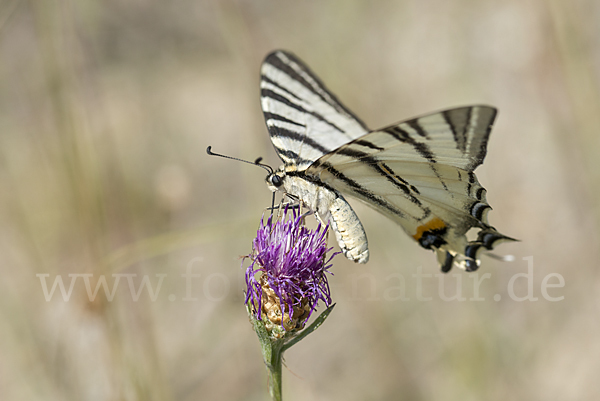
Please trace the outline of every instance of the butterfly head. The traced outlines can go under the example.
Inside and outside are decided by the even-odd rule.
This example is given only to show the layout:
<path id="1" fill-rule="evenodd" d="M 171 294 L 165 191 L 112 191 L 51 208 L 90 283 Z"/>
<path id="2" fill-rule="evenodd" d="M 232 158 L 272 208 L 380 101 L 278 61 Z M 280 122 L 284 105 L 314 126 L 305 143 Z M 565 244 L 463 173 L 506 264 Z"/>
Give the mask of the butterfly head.
<path id="1" fill-rule="evenodd" d="M 282 189 L 284 183 L 285 177 L 285 172 L 279 170 L 269 174 L 266 178 L 266 182 L 268 187 L 271 191 L 275 192 Z"/>

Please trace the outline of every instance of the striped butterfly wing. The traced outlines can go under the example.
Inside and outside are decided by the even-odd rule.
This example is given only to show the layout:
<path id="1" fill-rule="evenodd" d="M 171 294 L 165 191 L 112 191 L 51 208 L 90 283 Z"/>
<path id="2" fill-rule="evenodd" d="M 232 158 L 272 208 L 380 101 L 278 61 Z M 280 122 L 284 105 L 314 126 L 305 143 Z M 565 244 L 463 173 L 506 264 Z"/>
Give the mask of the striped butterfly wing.
<path id="1" fill-rule="evenodd" d="M 423 247 L 437 252 L 443 270 L 447 272 L 455 262 L 470 271 L 478 267 L 478 252 L 483 249 L 491 249 L 498 241 L 512 239 L 499 233 L 488 224 L 486 215 L 490 207 L 485 198 L 485 190 L 479 183 L 473 171 L 484 160 L 490 131 L 497 111 L 493 108 L 486 106 L 470 106 L 443 111 L 407 121 L 369 133 L 326 154 L 309 166 L 305 174 L 317 176 L 324 183 L 343 193 L 348 193 L 362 200 L 401 225 L 405 231 Z M 466 234 L 473 227 L 479 229 L 478 238 L 472 241 L 467 241 Z"/>
<path id="2" fill-rule="evenodd" d="M 278 154 L 286 165 L 293 165 L 302 170 L 327 153 L 347 143 L 368 133 L 366 126 L 341 103 L 310 70 L 305 64 L 291 53 L 279 50 L 268 55 L 261 66 L 261 105 L 272 142 Z"/>

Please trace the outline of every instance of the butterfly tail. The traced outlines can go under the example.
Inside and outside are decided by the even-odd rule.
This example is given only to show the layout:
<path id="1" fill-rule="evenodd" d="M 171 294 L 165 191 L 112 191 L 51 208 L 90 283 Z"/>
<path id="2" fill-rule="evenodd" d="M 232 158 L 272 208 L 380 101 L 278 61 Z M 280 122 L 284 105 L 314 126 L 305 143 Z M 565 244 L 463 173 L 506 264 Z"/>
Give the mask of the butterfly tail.
<path id="1" fill-rule="evenodd" d="M 517 240 L 502 234 L 492 227 L 488 227 L 479 231 L 477 240 L 468 242 L 465 248 L 464 255 L 465 257 L 460 266 L 464 267 L 466 271 L 471 272 L 477 270 L 480 264 L 480 259 L 479 261 L 480 253 L 484 250 L 492 250 L 497 245 L 503 242 L 516 241 Z"/>

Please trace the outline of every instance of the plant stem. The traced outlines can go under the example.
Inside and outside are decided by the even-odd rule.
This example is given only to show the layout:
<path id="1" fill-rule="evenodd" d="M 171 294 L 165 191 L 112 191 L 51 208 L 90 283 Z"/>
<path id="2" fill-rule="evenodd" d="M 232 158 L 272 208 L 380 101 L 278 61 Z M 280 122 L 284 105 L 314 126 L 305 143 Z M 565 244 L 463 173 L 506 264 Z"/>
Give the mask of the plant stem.
<path id="1" fill-rule="evenodd" d="M 249 305 L 246 305 L 249 316 L 260 343 L 264 362 L 267 369 L 269 380 L 269 390 L 272 400 L 277 401 L 282 401 L 282 367 L 283 353 L 289 348 L 304 338 L 311 333 L 322 324 L 329 315 L 335 305 L 332 305 L 317 317 L 312 324 L 301 332 L 296 334 L 286 333 L 282 338 L 275 338 L 270 336 L 265 326 L 263 321 L 257 320 L 251 310 Z"/>
<path id="2" fill-rule="evenodd" d="M 284 340 L 271 338 L 262 321 L 257 320 L 251 312 L 249 306 L 247 305 L 249 316 L 259 339 L 264 362 L 267 369 L 269 380 L 269 390 L 272 400 L 277 401 L 282 401 L 282 360 L 284 349 Z"/>
<path id="3" fill-rule="evenodd" d="M 272 400 L 277 401 L 282 401 L 282 362 L 283 352 L 282 348 L 283 342 L 278 342 L 271 343 L 272 348 L 271 349 L 270 361 L 265 360 L 265 362 L 269 376 L 269 390 Z"/>

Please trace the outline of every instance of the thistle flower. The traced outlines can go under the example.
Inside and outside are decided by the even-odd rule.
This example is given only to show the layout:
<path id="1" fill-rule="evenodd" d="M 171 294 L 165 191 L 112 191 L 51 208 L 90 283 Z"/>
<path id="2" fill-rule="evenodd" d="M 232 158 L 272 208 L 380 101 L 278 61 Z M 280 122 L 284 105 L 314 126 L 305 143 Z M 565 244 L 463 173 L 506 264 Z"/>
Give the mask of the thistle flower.
<path id="1" fill-rule="evenodd" d="M 263 359 L 269 375 L 269 391 L 273 400 L 281 401 L 282 389 L 282 362 L 284 352 L 318 328 L 330 314 L 333 308 L 326 274 L 331 266 L 330 262 L 336 253 L 332 254 L 328 260 L 327 236 L 328 226 L 322 228 L 320 223 L 316 230 L 310 230 L 304 224 L 304 217 L 294 210 L 290 214 L 287 207 L 282 216 L 274 222 L 271 215 L 264 224 L 264 215 L 261 220 L 257 235 L 253 242 L 253 252 L 245 257 L 252 261 L 245 274 L 247 287 L 245 304 L 252 324 L 260 342 Z M 318 304 L 322 300 L 328 308 L 319 315 L 309 327 L 303 328 Z"/>
<path id="2" fill-rule="evenodd" d="M 266 368 L 269 375 L 269 392 L 273 400 L 281 401 L 281 369 L 284 352 L 314 331 L 325 321 L 333 309 L 326 273 L 329 273 L 330 263 L 336 252 L 327 260 L 327 252 L 331 251 L 327 246 L 327 231 L 329 226 L 322 228 L 320 223 L 316 230 L 311 230 L 304 225 L 304 217 L 294 210 L 289 214 L 287 206 L 282 217 L 273 221 L 273 216 L 269 217 L 266 224 L 263 217 L 252 245 L 252 253 L 245 257 L 253 261 L 246 270 L 246 306 L 250 320 L 257 334 Z M 328 308 L 319 315 L 309 327 L 303 328 L 308 319 L 315 310 L 319 301 L 323 301 Z"/>
<path id="3" fill-rule="evenodd" d="M 273 222 L 272 215 L 264 225 L 264 216 L 253 243 L 253 252 L 246 257 L 253 261 L 246 270 L 246 303 L 250 302 L 255 316 L 257 320 L 264 320 L 265 327 L 276 337 L 283 336 L 286 331 L 301 330 L 321 300 L 329 307 L 332 303 L 326 274 L 331 266 L 330 261 L 336 254 L 327 259 L 327 254 L 332 248 L 328 249 L 326 235 L 328 227 L 318 226 L 316 230 L 311 230 L 303 225 L 303 217 L 296 211 L 289 213 L 286 207 L 283 217 Z M 285 330 L 276 330 L 279 326 Z"/>

